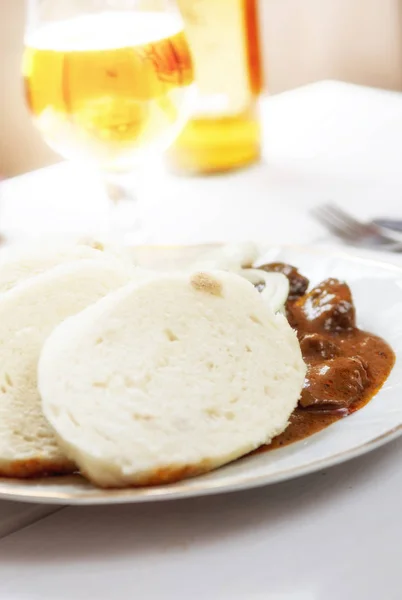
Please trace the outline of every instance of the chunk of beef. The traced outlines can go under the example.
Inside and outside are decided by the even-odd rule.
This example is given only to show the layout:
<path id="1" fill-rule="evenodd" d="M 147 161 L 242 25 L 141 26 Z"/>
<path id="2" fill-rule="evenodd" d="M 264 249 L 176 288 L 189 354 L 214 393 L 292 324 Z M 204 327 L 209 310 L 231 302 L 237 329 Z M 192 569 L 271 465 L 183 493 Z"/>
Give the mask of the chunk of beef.
<path id="1" fill-rule="evenodd" d="M 311 290 L 310 292 L 298 299 L 288 307 L 289 319 L 292 326 L 305 332 L 338 332 L 350 330 L 356 327 L 355 318 L 355 309 L 350 289 L 348 285 L 336 279 L 327 279 Z"/>
<path id="2" fill-rule="evenodd" d="M 315 364 L 311 364 L 308 369 L 301 397 L 299 401 L 299 405 L 304 408 L 329 409 L 348 409 L 354 402 L 360 398 L 369 382 L 367 370 L 367 365 L 358 357 L 338 357 Z"/>
<path id="3" fill-rule="evenodd" d="M 340 350 L 336 344 L 322 335 L 315 333 L 309 333 L 302 336 L 300 340 L 300 345 L 303 357 L 307 362 L 316 361 L 320 361 L 330 359 L 339 356 Z"/>

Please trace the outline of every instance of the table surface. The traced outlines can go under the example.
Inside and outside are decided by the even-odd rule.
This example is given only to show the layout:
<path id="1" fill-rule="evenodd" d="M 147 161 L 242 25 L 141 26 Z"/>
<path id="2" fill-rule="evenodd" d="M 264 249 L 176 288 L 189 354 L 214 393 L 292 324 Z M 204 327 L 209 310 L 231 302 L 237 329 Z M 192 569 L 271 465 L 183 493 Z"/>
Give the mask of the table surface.
<path id="1" fill-rule="evenodd" d="M 400 555 L 402 488 L 402 438 L 367 456 L 311 476 L 253 491 L 184 501 L 131 506 L 64 508 L 52 514 L 56 507 L 0 502 L 0 599 L 110 598 L 114 593 L 120 598 L 249 600 L 369 600 L 401 598 Z M 265 157 L 260 165 L 225 176 L 181 178 L 170 176 L 160 165 L 137 176 L 140 213 L 153 243 L 190 243 L 204 241 L 252 239 L 281 243 L 310 242 L 325 239 L 325 233 L 309 216 L 310 207 L 331 200 L 363 217 L 383 215 L 401 217 L 402 179 L 402 94 L 333 82 L 322 82 L 265 100 L 263 104 Z M 76 165 L 62 164 L 6 181 L 0 187 L 0 224 L 10 239 L 52 233 L 102 233 L 107 227 L 107 203 L 97 178 Z"/>

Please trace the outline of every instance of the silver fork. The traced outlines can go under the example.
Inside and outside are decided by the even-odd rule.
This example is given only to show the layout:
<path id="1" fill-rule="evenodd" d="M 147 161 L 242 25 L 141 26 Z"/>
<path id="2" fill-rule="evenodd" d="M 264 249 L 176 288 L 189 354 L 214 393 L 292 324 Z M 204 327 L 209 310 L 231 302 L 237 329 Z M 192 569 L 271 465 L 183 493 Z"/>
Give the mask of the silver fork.
<path id="1" fill-rule="evenodd" d="M 311 214 L 327 229 L 334 235 L 349 244 L 362 247 L 398 252 L 402 252 L 402 234 L 395 231 L 391 231 L 372 222 L 361 222 L 345 211 L 332 204 L 325 204 L 312 209 Z"/>

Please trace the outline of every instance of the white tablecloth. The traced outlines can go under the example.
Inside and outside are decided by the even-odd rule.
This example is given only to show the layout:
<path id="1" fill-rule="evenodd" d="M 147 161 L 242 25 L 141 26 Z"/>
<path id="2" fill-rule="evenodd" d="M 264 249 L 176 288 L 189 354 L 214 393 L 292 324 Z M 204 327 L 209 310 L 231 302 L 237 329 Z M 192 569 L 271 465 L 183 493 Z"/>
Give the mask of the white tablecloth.
<path id="1" fill-rule="evenodd" d="M 378 600 L 398 600 L 402 597 L 399 552 L 402 529 L 402 439 L 370 455 L 316 475 L 259 490 L 224 496 L 153 505 L 94 508 L 66 508 L 0 541 L 0 598 L 14 599 L 129 598 L 235 600 Z M 154 243 L 252 239 L 283 243 L 322 240 L 326 233 L 307 214 L 313 205 L 331 200 L 365 218 L 379 214 L 402 217 L 402 95 L 333 82 L 323 82 L 264 101 L 265 159 L 261 165 L 223 177 L 199 178 L 172 178 L 160 167 L 136 176 L 141 213 Z M 107 203 L 97 178 L 80 167 L 63 164 L 2 183 L 0 190 L 0 227 L 11 237 L 106 230 Z M 0 506 L 0 535 L 20 529 L 28 522 L 39 519 L 48 508 L 2 502 Z"/>
<path id="2" fill-rule="evenodd" d="M 224 176 L 204 177 L 172 177 L 159 164 L 132 177 L 138 193 L 140 211 L 151 241 L 157 243 L 255 239 L 276 243 L 307 242 L 326 234 L 309 216 L 308 209 L 318 203 L 333 201 L 363 217 L 383 214 L 402 217 L 402 96 L 397 93 L 332 82 L 322 82 L 263 101 L 263 112 L 265 156 L 262 164 Z M 41 235 L 48 233 L 106 231 L 108 214 L 106 198 L 99 180 L 95 174 L 80 166 L 63 163 L 8 181 L 1 186 L 0 227 L 16 235 Z"/>

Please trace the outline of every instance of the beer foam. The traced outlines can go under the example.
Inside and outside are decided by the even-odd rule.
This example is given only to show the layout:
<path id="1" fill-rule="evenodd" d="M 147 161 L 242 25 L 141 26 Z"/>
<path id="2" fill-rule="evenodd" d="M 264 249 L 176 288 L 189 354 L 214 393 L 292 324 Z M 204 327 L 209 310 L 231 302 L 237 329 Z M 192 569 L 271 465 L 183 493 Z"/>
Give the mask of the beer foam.
<path id="1" fill-rule="evenodd" d="M 106 11 L 98 14 L 87 15 L 67 20 L 60 21 L 45 25 L 34 31 L 28 33 L 25 39 L 25 44 L 30 47 L 43 50 L 68 51 L 84 51 L 107 50 L 135 46 L 150 43 L 173 36 L 183 30 L 183 24 L 179 15 L 174 13 L 142 12 L 130 12 L 126 11 L 116 12 Z"/>

